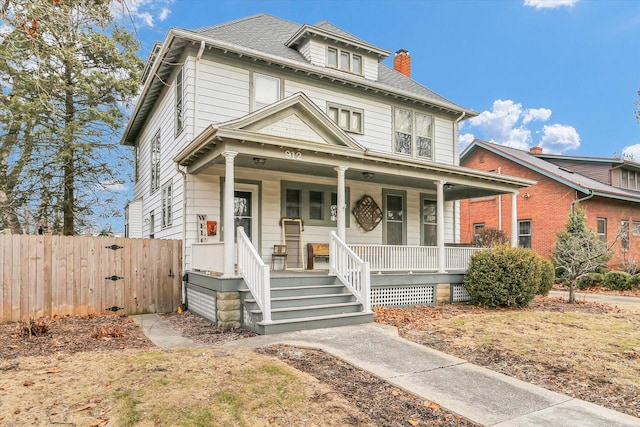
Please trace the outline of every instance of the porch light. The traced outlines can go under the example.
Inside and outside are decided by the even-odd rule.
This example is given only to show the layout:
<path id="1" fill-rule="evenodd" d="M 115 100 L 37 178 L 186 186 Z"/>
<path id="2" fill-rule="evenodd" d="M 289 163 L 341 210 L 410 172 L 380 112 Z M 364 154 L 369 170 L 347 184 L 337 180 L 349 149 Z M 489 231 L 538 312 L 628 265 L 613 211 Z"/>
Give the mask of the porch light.
<path id="1" fill-rule="evenodd" d="M 256 165 L 264 165 L 266 163 L 267 159 L 265 158 L 257 157 L 253 157 L 253 160 Z"/>
<path id="2" fill-rule="evenodd" d="M 375 173 L 373 172 L 362 172 L 363 177 L 368 180 L 372 179 L 375 175 Z"/>
<path id="3" fill-rule="evenodd" d="M 444 184 L 443 188 L 445 189 L 443 190 L 450 190 L 454 188 L 454 184 L 449 183 L 445 183 L 447 184 Z"/>

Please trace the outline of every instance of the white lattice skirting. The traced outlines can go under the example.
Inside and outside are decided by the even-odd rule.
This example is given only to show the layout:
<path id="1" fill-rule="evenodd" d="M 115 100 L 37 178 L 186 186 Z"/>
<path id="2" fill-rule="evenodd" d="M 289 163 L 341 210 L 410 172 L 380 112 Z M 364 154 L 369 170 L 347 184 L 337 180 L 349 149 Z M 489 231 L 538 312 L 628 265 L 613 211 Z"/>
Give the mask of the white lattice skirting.
<path id="1" fill-rule="evenodd" d="M 467 302 L 471 300 L 471 298 L 462 284 L 452 284 L 451 287 L 451 303 L 462 302 Z"/>
<path id="2" fill-rule="evenodd" d="M 435 305 L 435 285 L 413 285 L 411 286 L 377 287 L 371 288 L 371 296 L 372 306 L 400 306 L 423 305 Z"/>

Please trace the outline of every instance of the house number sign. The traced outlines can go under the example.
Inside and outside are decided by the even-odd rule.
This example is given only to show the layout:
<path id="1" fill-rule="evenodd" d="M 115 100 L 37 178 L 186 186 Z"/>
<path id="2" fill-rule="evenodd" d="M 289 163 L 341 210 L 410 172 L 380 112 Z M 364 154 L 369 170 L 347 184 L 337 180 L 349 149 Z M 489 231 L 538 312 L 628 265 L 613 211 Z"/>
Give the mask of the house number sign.
<path id="1" fill-rule="evenodd" d="M 298 151 L 286 150 L 284 151 L 284 155 L 286 159 L 295 160 L 301 160 L 302 158 L 302 153 Z"/>

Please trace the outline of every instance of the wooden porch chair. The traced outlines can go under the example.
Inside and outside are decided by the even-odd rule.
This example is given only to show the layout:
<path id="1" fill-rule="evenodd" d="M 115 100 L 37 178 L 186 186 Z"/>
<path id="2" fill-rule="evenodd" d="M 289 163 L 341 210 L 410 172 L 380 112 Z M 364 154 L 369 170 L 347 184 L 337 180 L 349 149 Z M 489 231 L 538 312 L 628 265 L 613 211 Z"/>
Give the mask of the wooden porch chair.
<path id="1" fill-rule="evenodd" d="M 274 245 L 273 248 L 272 256 L 271 261 L 271 270 L 274 270 L 275 261 L 279 258 L 282 259 L 283 263 L 283 270 L 287 270 L 287 249 L 286 245 Z"/>

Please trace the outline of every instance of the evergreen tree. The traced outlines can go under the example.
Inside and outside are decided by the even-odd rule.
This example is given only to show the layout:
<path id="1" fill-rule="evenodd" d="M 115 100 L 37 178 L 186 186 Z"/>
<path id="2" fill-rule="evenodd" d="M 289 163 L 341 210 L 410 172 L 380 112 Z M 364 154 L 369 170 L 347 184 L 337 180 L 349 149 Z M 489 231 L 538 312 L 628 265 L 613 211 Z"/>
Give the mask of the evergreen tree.
<path id="1" fill-rule="evenodd" d="M 128 30 L 115 21 L 111 8 L 123 3 L 103 0 L 8 0 L 1 4 L 0 21 L 4 29 L 0 46 L 0 76 L 3 112 L 0 121 L 0 215 L 5 226 L 20 228 L 19 208 L 28 209 L 35 220 L 59 227 L 62 234 L 70 235 L 96 212 L 96 207 L 110 208 L 112 200 L 101 199 L 109 185 L 125 182 L 122 173 L 128 154 L 119 146 L 118 135 L 125 121 L 124 110 L 139 90 L 142 62 L 137 56 L 138 42 Z"/>

